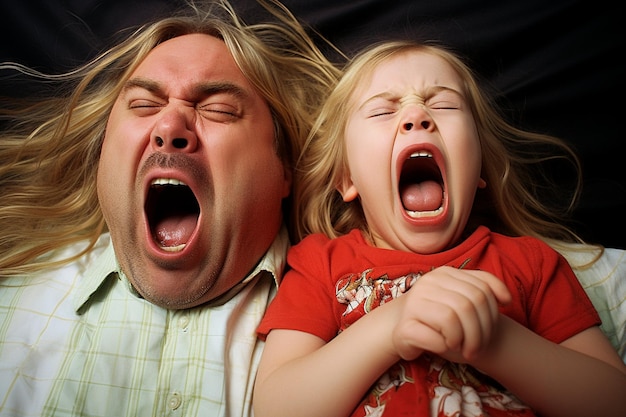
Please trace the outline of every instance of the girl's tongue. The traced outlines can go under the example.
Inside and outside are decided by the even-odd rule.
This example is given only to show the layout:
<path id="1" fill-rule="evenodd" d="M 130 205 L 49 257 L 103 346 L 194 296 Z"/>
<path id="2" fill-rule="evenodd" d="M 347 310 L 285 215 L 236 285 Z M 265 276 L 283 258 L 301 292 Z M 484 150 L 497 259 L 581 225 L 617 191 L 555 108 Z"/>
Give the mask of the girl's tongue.
<path id="1" fill-rule="evenodd" d="M 432 180 L 428 180 L 418 183 L 410 183 L 403 185 L 400 191 L 403 206 L 406 210 L 419 212 L 432 211 L 436 210 L 442 205 L 443 197 L 443 193 L 441 185 L 437 182 Z"/>

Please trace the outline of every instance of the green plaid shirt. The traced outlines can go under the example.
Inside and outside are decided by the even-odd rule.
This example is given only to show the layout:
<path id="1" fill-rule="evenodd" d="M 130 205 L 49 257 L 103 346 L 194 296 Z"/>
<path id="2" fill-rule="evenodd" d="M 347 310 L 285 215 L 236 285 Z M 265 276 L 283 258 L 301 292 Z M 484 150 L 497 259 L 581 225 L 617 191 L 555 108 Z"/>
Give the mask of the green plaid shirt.
<path id="1" fill-rule="evenodd" d="M 251 397 L 254 378 L 262 346 L 254 332 L 274 292 L 281 275 L 288 243 L 287 233 L 283 230 L 266 255 L 236 295 L 220 304 L 185 310 L 167 310 L 149 303 L 137 295 L 120 272 L 108 235 L 103 235 L 95 249 L 73 264 L 41 275 L 0 280 L 0 416 L 142 416 L 188 416 L 229 417 L 251 415 Z"/>

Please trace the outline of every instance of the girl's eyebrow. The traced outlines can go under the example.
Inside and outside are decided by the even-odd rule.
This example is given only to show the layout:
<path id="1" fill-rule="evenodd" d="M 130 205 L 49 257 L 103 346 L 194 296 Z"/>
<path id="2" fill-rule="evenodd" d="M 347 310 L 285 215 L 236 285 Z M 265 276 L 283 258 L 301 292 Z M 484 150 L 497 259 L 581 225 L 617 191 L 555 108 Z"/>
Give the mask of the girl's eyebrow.
<path id="1" fill-rule="evenodd" d="M 452 87 L 440 85 L 437 86 L 433 86 L 428 89 L 429 95 L 433 95 L 441 92 L 444 91 L 450 92 L 457 95 L 463 98 L 463 94 L 457 89 Z"/>
<path id="2" fill-rule="evenodd" d="M 423 102 L 427 101 L 441 93 L 450 93 L 458 97 L 463 100 L 464 98 L 462 93 L 456 89 L 448 86 L 436 85 L 438 86 L 434 86 L 426 88 L 423 97 L 417 94 L 415 94 L 408 96 L 404 96 L 399 99 L 401 103 L 409 100 L 409 96 L 416 96 Z"/>
<path id="3" fill-rule="evenodd" d="M 370 97 L 362 103 L 359 109 L 361 108 L 371 101 L 378 99 L 382 99 L 390 101 L 402 101 L 402 95 L 394 93 L 390 91 L 384 91 Z M 460 91 L 454 88 L 446 86 L 440 85 L 436 85 L 438 86 L 427 87 L 424 92 L 423 97 L 427 97 L 431 96 L 444 91 L 448 91 L 461 97 L 463 97 Z M 421 98 L 422 96 L 418 94 L 414 94 Z"/>
<path id="4" fill-rule="evenodd" d="M 377 99 L 383 99 L 389 101 L 394 101 L 398 100 L 398 96 L 388 91 L 384 91 L 384 92 L 379 93 L 372 96 L 368 98 L 362 103 L 358 106 L 357 110 L 361 110 L 364 107 L 369 103 Z"/>
<path id="5" fill-rule="evenodd" d="M 210 82 L 200 83 L 192 88 L 193 95 L 197 97 L 204 97 L 213 95 L 219 93 L 225 93 L 230 94 L 238 98 L 244 99 L 249 96 L 248 92 L 240 86 L 229 82 L 219 81 L 217 82 Z M 165 90 L 161 83 L 153 80 L 139 77 L 135 77 L 128 80 L 124 85 L 123 92 L 136 88 L 143 89 L 158 96 L 165 97 Z"/>

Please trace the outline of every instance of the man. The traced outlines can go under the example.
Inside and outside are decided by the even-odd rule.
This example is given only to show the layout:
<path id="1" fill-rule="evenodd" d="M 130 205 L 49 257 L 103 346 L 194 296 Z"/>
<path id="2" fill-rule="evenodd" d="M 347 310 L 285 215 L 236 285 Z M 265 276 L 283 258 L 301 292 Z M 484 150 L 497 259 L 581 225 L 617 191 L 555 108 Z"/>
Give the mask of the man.
<path id="1" fill-rule="evenodd" d="M 244 416 L 250 414 L 250 396 L 261 346 L 254 332 L 281 276 L 289 238 L 286 227 L 292 164 L 314 117 L 314 112 L 338 72 L 319 52 L 298 22 L 278 4 L 270 7 L 276 22 L 247 26 L 240 22 L 229 4 L 221 1 L 209 10 L 194 9 L 192 15 L 168 18 L 147 26 L 84 67 L 61 78 L 76 85 L 71 96 L 42 100 L 26 107 L 3 102 L 2 113 L 12 118 L 0 142 L 0 414 L 14 416 L 179 415 Z"/>

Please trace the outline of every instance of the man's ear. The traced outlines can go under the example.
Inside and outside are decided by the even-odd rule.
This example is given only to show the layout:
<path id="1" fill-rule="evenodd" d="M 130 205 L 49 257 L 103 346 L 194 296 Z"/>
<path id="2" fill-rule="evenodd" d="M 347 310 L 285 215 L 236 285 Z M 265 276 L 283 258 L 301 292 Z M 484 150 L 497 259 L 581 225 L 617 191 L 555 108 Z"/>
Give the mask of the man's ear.
<path id="1" fill-rule="evenodd" d="M 344 178 L 341 182 L 336 188 L 342 196 L 344 202 L 348 202 L 352 201 L 358 197 L 358 191 L 349 176 L 344 176 Z"/>

